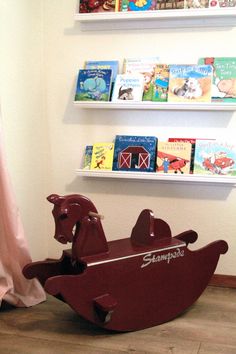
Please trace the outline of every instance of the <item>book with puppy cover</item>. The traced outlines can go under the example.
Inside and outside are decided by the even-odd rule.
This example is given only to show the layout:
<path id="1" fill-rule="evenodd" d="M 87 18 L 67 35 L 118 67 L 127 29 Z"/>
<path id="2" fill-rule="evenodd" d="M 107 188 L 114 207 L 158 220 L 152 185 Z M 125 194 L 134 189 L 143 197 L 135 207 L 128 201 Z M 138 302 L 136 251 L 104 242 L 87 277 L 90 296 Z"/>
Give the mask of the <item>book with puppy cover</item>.
<path id="1" fill-rule="evenodd" d="M 231 140 L 206 140 L 196 139 L 195 149 L 194 168 L 194 174 L 222 175 L 227 176 L 236 176 L 236 146 L 235 141 Z"/>
<path id="2" fill-rule="evenodd" d="M 185 103 L 206 102 L 211 103 L 211 95 L 212 81 L 213 69 L 211 65 L 169 65 L 169 81 L 168 98 L 168 102 L 180 102 Z"/>
<path id="3" fill-rule="evenodd" d="M 142 101 L 144 85 L 144 77 L 140 74 L 118 74 L 115 81 L 112 94 L 112 101 L 114 102 L 131 101 L 138 102 Z"/>
<path id="4" fill-rule="evenodd" d="M 112 170 L 113 159 L 114 153 L 114 143 L 109 142 L 105 143 L 103 142 L 100 142 L 93 144 L 92 155 L 90 167 L 90 170 Z"/>
<path id="5" fill-rule="evenodd" d="M 213 69 L 212 92 L 212 101 L 221 102 L 229 102 L 236 103 L 236 57 L 206 57 L 199 59 L 199 64 L 203 64 L 212 65 Z"/>
<path id="6" fill-rule="evenodd" d="M 192 147 L 191 143 L 187 142 L 176 141 L 174 142 L 158 141 L 157 148 L 156 172 L 161 173 L 189 174 L 190 172 L 191 155 L 192 151 Z"/>

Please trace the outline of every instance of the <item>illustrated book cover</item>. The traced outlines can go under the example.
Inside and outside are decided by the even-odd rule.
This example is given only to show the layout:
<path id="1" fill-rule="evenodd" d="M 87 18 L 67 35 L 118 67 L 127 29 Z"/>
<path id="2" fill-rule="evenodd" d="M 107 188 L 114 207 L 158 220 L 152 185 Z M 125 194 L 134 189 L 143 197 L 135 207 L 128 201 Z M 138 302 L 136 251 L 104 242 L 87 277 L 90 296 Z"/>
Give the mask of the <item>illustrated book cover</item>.
<path id="1" fill-rule="evenodd" d="M 85 147 L 83 163 L 82 168 L 83 169 L 87 170 L 90 169 L 91 162 L 92 158 L 93 147 L 92 145 L 88 145 Z"/>
<path id="2" fill-rule="evenodd" d="M 144 82 L 143 101 L 150 101 L 152 100 L 153 92 L 153 78 L 155 70 L 156 65 L 159 63 L 159 57 L 139 57 L 135 58 L 125 58 L 123 66 L 123 73 L 128 74 L 139 74 L 143 75 L 144 79 Z"/>
<path id="3" fill-rule="evenodd" d="M 81 69 L 79 71 L 76 89 L 75 101 L 109 101 L 111 89 L 112 79 L 112 70 L 110 69 L 98 70 L 100 69 Z"/>
<path id="4" fill-rule="evenodd" d="M 116 2 L 115 0 L 80 0 L 79 11 L 79 13 L 87 13 L 106 12 L 115 12 Z"/>
<path id="5" fill-rule="evenodd" d="M 216 8 L 216 9 L 219 8 L 223 8 L 221 9 L 228 8 L 232 8 L 236 7 L 236 0 L 209 0 L 209 8 L 213 9 Z"/>
<path id="6" fill-rule="evenodd" d="M 102 70 L 107 69 L 111 69 L 112 71 L 112 82 L 114 82 L 117 75 L 119 71 L 119 61 L 117 60 L 109 60 L 111 61 L 105 60 L 87 60 L 85 63 L 85 69 L 98 69 Z"/>
<path id="7" fill-rule="evenodd" d="M 187 103 L 204 102 L 211 102 L 211 89 L 213 69 L 211 65 L 170 65 L 169 80 L 168 98 L 168 102 L 183 102 Z"/>
<path id="8" fill-rule="evenodd" d="M 192 151 L 192 147 L 191 143 L 187 142 L 179 142 L 181 141 L 174 142 L 158 141 L 157 148 L 156 172 L 161 173 L 172 173 L 189 174 L 190 172 L 191 155 Z"/>
<path id="9" fill-rule="evenodd" d="M 166 1 L 161 0 L 157 0 L 156 10 L 172 10 L 183 9 L 184 7 L 184 0 L 172 1 L 174 0 L 164 0 Z"/>
<path id="10" fill-rule="evenodd" d="M 191 151 L 190 168 L 190 173 L 192 174 L 194 171 L 194 160 L 195 148 L 196 138 L 169 138 L 168 141 L 171 142 L 181 142 L 190 143 L 191 145 Z"/>
<path id="11" fill-rule="evenodd" d="M 155 172 L 156 152 L 157 138 L 150 136 L 137 136 L 117 135 L 115 139 L 114 157 L 113 166 L 113 170 L 128 171 L 151 172 Z"/>
<path id="12" fill-rule="evenodd" d="M 163 102 L 167 101 L 168 96 L 169 78 L 169 66 L 166 64 L 157 64 L 155 67 L 153 79 L 152 84 L 153 82 L 153 92 L 152 101 L 156 101 Z"/>
<path id="13" fill-rule="evenodd" d="M 194 174 L 222 175 L 229 176 L 236 176 L 236 145 L 234 141 L 212 140 L 206 140 L 196 139 L 195 149 L 194 168 Z"/>
<path id="14" fill-rule="evenodd" d="M 236 102 L 236 57 L 206 57 L 199 59 L 199 64 L 203 64 L 212 65 L 213 69 L 212 92 L 212 101 L 229 102 Z"/>
<path id="15" fill-rule="evenodd" d="M 142 75 L 140 74 L 118 74 L 115 81 L 112 94 L 112 101 L 117 102 L 121 102 L 126 100 L 131 101 L 137 102 L 142 101 L 144 84 L 144 79 Z"/>
<path id="16" fill-rule="evenodd" d="M 143 11 L 156 10 L 156 0 L 117 0 L 116 7 L 116 11 L 126 12 L 127 11 Z"/>
<path id="17" fill-rule="evenodd" d="M 193 9 L 208 8 L 209 6 L 209 0 L 184 0 L 184 8 L 187 9 Z"/>
<path id="18" fill-rule="evenodd" d="M 112 170 L 114 151 L 114 143 L 108 142 L 106 143 L 100 142 L 93 144 L 92 157 L 90 166 L 90 170 Z"/>

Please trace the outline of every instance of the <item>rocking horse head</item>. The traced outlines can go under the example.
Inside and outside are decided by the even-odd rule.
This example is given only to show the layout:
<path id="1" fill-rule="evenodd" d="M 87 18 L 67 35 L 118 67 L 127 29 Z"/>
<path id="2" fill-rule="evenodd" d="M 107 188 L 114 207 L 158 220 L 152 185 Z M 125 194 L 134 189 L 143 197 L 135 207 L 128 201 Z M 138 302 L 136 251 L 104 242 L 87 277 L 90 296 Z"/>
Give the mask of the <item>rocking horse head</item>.
<path id="1" fill-rule="evenodd" d="M 55 222 L 55 234 L 54 238 L 61 243 L 65 244 L 68 242 L 72 242 L 75 235 L 78 231 L 81 222 L 84 217 L 88 216 L 92 213 L 97 213 L 97 210 L 93 203 L 87 198 L 81 195 L 73 195 L 61 196 L 54 194 L 48 196 L 47 200 L 55 205 L 52 212 Z"/>

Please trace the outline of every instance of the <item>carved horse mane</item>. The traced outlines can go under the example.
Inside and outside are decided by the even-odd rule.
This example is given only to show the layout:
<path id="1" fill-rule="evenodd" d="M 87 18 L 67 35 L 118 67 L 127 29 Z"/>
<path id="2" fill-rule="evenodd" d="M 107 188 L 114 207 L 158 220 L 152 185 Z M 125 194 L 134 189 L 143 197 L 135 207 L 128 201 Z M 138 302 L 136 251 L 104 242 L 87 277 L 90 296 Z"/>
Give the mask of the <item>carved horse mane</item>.
<path id="1" fill-rule="evenodd" d="M 68 242 L 72 242 L 72 256 L 73 260 L 79 260 L 81 257 L 108 252 L 108 247 L 106 239 L 97 209 L 91 201 L 91 200 L 81 195 L 76 194 L 64 196 L 60 196 L 56 194 L 52 194 L 46 199 L 54 205 L 52 213 L 55 221 L 55 233 L 54 238 L 61 243 L 65 244 Z"/>

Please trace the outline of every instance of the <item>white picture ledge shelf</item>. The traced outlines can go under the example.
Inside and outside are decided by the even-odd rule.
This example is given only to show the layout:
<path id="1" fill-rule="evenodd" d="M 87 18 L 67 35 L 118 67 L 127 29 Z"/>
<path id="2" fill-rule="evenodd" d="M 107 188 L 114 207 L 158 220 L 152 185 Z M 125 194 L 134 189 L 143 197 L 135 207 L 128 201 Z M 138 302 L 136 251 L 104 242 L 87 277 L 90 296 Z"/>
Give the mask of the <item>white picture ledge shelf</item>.
<path id="1" fill-rule="evenodd" d="M 172 182 L 179 183 L 193 183 L 214 184 L 236 186 L 236 177 L 230 176 L 222 176 L 200 175 L 193 175 L 195 174 L 189 175 L 171 174 L 143 172 L 134 172 L 112 171 L 101 171 L 91 170 L 77 169 L 76 172 L 77 175 L 82 177 L 101 178 L 105 178 L 137 180 L 154 180 L 159 182 L 174 183 Z"/>
<path id="2" fill-rule="evenodd" d="M 89 101 L 75 101 L 74 104 L 77 107 L 85 109 L 96 109 L 128 110 L 167 110 L 184 111 L 182 110 L 193 111 L 236 111 L 236 104 L 228 103 L 184 103 L 176 103 L 160 102 L 162 103 L 145 101 L 139 102 L 133 102 L 123 101 L 118 103 L 114 102 Z"/>
<path id="3" fill-rule="evenodd" d="M 136 12 L 113 12 L 107 13 L 103 12 L 97 13 L 77 13 L 75 16 L 75 20 L 80 22 L 82 30 L 86 31 L 101 30 L 137 29 L 163 28 L 212 27 L 232 27 L 236 25 L 236 8 L 227 8 L 223 9 L 217 8 L 219 9 L 190 9 L 168 10 L 164 10 Z"/>

